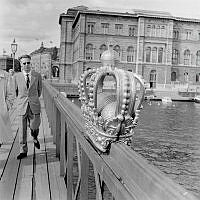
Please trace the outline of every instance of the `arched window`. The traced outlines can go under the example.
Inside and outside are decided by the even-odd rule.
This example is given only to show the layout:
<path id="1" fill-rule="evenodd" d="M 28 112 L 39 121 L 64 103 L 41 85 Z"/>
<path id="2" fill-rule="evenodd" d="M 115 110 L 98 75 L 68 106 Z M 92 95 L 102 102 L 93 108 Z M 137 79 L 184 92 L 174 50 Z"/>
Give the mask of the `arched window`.
<path id="1" fill-rule="evenodd" d="M 57 66 L 53 66 L 52 69 L 52 76 L 55 77 L 59 77 L 59 67 Z"/>
<path id="2" fill-rule="evenodd" d="M 190 65 L 190 56 L 191 58 L 190 50 L 188 49 L 184 51 L 184 65 Z"/>
<path id="3" fill-rule="evenodd" d="M 158 63 L 162 63 L 163 61 L 163 48 L 159 48 L 158 57 Z"/>
<path id="4" fill-rule="evenodd" d="M 152 63 L 157 63 L 157 48 L 155 46 L 152 51 Z"/>
<path id="5" fill-rule="evenodd" d="M 147 47 L 146 50 L 146 62 L 150 62 L 151 56 L 151 47 Z"/>
<path id="6" fill-rule="evenodd" d="M 156 70 L 151 70 L 150 75 L 149 81 L 150 83 L 150 88 L 155 88 L 156 86 Z"/>
<path id="7" fill-rule="evenodd" d="M 101 58 L 102 53 L 107 50 L 107 46 L 104 44 L 100 46 L 100 57 L 98 58 Z"/>
<path id="8" fill-rule="evenodd" d="M 176 72 L 172 72 L 171 75 L 171 81 L 176 81 Z"/>
<path id="9" fill-rule="evenodd" d="M 121 57 L 120 58 L 121 53 L 120 55 L 121 50 L 120 52 L 120 47 L 121 46 L 118 45 L 114 46 L 113 50 L 116 51 L 119 57 L 120 59 Z"/>
<path id="10" fill-rule="evenodd" d="M 93 45 L 91 44 L 87 44 L 86 47 L 86 60 L 92 60 L 93 58 Z"/>
<path id="11" fill-rule="evenodd" d="M 133 46 L 129 46 L 127 49 L 127 62 L 134 62 L 135 60 L 135 50 Z"/>
<path id="12" fill-rule="evenodd" d="M 196 65 L 199 66 L 200 66 L 200 49 L 198 52 L 197 50 L 196 57 Z"/>
<path id="13" fill-rule="evenodd" d="M 178 64 L 179 60 L 179 53 L 177 49 L 173 49 L 172 56 L 172 64 Z"/>

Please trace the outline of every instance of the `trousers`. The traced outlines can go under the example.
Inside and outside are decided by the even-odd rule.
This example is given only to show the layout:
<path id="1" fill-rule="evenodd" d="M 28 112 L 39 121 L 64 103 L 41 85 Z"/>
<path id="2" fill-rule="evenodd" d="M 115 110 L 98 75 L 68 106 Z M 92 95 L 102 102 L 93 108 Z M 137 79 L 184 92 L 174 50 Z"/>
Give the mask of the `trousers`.
<path id="1" fill-rule="evenodd" d="M 36 139 L 39 133 L 39 128 L 41 121 L 40 117 L 40 113 L 36 114 L 33 114 L 29 105 L 30 104 L 28 104 L 26 112 L 24 115 L 20 115 L 19 118 L 19 137 L 20 149 L 20 153 L 26 153 L 28 152 L 27 137 L 27 128 L 29 127 L 31 131 L 31 136 Z"/>

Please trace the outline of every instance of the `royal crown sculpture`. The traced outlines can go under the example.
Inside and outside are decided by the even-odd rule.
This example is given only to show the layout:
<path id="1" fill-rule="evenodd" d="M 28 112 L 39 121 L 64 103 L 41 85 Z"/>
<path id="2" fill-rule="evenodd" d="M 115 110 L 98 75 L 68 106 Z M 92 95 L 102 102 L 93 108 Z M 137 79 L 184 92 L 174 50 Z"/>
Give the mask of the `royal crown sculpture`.
<path id="1" fill-rule="evenodd" d="M 134 129 L 137 124 L 142 101 L 144 97 L 144 85 L 141 77 L 129 71 L 123 70 L 116 67 L 116 58 L 114 50 L 109 49 L 102 53 L 101 60 L 102 66 L 98 68 L 87 70 L 81 75 L 79 83 L 79 88 L 80 100 L 82 105 L 81 107 L 85 122 L 85 126 L 86 134 L 95 147 L 102 152 L 108 152 L 113 142 L 122 142 L 128 145 L 130 144 L 134 133 Z M 112 83 L 111 87 L 107 88 L 105 83 Z"/>

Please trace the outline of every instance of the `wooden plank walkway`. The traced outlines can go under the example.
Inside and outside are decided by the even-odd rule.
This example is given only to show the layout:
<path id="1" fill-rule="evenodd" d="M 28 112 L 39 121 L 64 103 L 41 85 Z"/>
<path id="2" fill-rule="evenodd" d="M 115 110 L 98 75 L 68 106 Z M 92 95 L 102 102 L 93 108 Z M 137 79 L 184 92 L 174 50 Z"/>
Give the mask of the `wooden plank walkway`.
<path id="1" fill-rule="evenodd" d="M 41 123 L 40 128 L 39 139 L 41 146 L 40 150 L 34 148 L 31 135 L 29 130 L 28 147 L 29 149 L 27 158 L 21 160 L 17 160 L 16 158 L 19 152 L 18 125 L 18 119 L 17 114 L 14 109 L 11 114 L 12 127 L 13 131 L 13 141 L 7 144 L 3 145 L 0 149 L 0 200 L 60 200 L 67 199 L 67 192 L 64 180 L 64 178 L 60 176 L 60 165 L 59 160 L 56 156 L 56 148 L 53 143 L 53 139 L 44 106 L 44 103 L 42 97 L 41 100 L 42 109 L 41 116 Z"/>

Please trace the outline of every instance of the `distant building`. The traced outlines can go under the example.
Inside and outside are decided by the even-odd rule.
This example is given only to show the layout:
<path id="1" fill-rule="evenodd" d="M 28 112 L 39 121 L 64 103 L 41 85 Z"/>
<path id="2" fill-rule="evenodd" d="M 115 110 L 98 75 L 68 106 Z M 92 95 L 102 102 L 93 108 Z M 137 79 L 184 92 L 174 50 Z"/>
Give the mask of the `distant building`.
<path id="1" fill-rule="evenodd" d="M 11 70 L 13 67 L 13 58 L 7 55 L 1 55 L 0 58 L 0 69 L 6 70 L 8 72 L 10 68 Z M 21 71 L 21 69 L 19 61 L 16 59 L 15 60 L 14 65 L 15 65 L 15 69 L 16 73 L 17 71 Z"/>
<path id="2" fill-rule="evenodd" d="M 118 67 L 124 69 L 140 74 L 153 89 L 159 84 L 184 83 L 200 84 L 200 19 L 194 19 L 175 17 L 168 13 L 164 12 L 137 10 L 130 12 L 113 12 L 97 10 L 91 10 L 84 6 L 80 6 L 73 8 L 69 8 L 66 13 L 60 14 L 59 23 L 61 26 L 60 49 L 60 79 L 69 82 L 77 82 L 82 72 L 90 68 L 94 68 L 100 66 L 100 57 L 103 51 L 107 49 L 109 45 L 115 50 L 119 57 Z"/>
<path id="3" fill-rule="evenodd" d="M 30 54 L 31 58 L 31 64 L 33 69 L 38 72 L 41 73 L 42 76 L 46 78 L 50 78 L 53 76 L 59 76 L 59 56 L 58 58 L 59 53 L 59 49 L 56 47 L 48 48 L 44 47 L 43 43 L 41 43 L 41 47 Z"/>

